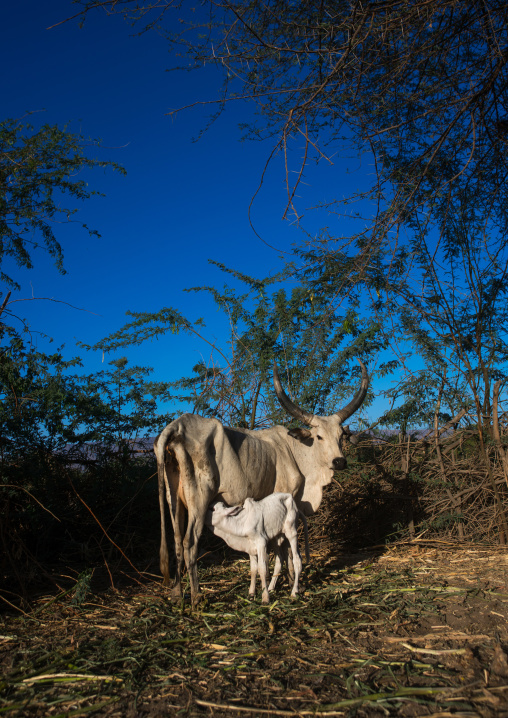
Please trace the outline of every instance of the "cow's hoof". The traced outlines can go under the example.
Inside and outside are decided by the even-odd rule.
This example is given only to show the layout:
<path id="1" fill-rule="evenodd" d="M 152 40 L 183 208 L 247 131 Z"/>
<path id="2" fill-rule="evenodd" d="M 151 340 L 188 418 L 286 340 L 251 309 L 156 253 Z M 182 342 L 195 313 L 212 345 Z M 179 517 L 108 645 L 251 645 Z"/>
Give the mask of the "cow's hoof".
<path id="1" fill-rule="evenodd" d="M 197 607 L 204 599 L 203 593 L 199 593 L 194 596 L 193 596 L 191 601 L 193 607 Z"/>

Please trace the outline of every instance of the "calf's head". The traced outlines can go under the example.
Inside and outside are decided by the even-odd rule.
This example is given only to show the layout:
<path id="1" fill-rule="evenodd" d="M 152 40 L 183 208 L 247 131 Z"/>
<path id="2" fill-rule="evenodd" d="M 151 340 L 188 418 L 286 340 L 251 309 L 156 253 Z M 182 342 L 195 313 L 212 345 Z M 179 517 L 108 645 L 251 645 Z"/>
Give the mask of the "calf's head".
<path id="1" fill-rule="evenodd" d="M 210 505 L 207 511 L 205 521 L 208 525 L 217 526 L 221 521 L 224 518 L 238 515 L 243 510 L 243 506 L 234 506 L 230 507 L 221 501 L 217 501 Z"/>

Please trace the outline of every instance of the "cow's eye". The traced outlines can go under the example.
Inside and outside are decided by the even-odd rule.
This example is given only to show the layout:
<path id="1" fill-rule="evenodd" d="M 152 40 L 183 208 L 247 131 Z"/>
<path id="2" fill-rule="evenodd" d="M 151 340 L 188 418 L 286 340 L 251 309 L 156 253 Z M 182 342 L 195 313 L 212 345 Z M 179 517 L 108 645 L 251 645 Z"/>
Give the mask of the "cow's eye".
<path id="1" fill-rule="evenodd" d="M 322 437 L 318 435 L 317 436 L 316 438 L 319 440 L 322 440 Z"/>

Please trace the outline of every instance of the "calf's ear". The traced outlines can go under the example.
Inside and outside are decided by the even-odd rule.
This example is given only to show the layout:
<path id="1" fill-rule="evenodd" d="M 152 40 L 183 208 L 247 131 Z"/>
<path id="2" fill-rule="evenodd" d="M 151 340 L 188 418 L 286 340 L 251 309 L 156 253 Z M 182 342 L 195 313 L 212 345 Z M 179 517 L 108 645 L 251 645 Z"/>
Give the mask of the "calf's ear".
<path id="1" fill-rule="evenodd" d="M 305 428 L 293 428 L 288 431 L 289 435 L 298 440 L 304 442 L 308 442 L 312 438 L 312 434 L 310 430 Z"/>
<path id="2" fill-rule="evenodd" d="M 239 505 L 241 506 L 225 507 L 224 514 L 224 515 L 229 516 L 234 516 L 238 514 L 243 510 L 243 506 Z"/>

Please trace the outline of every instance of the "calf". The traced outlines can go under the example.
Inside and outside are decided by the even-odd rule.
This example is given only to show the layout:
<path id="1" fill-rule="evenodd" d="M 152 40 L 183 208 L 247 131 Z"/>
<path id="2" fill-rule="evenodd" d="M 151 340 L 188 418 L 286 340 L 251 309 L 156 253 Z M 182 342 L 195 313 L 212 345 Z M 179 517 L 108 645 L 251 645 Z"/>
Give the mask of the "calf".
<path id="1" fill-rule="evenodd" d="M 287 493 L 274 493 L 259 501 L 247 498 L 242 506 L 227 507 L 222 501 L 212 504 L 206 516 L 205 522 L 214 534 L 224 539 L 229 546 L 250 555 L 251 579 L 249 592 L 250 598 L 254 597 L 257 572 L 259 572 L 262 586 L 262 603 L 269 603 L 269 591 L 274 588 L 281 568 L 283 547 L 286 538 L 291 548 L 294 567 L 294 582 L 291 596 L 297 596 L 299 587 L 298 582 L 302 568 L 302 564 L 297 541 L 297 522 L 300 514 L 304 523 L 306 554 L 307 562 L 309 558 L 307 526 L 305 517 L 299 510 L 291 494 Z M 267 589 L 268 563 L 268 549 L 274 549 L 276 556 L 274 575 Z"/>

